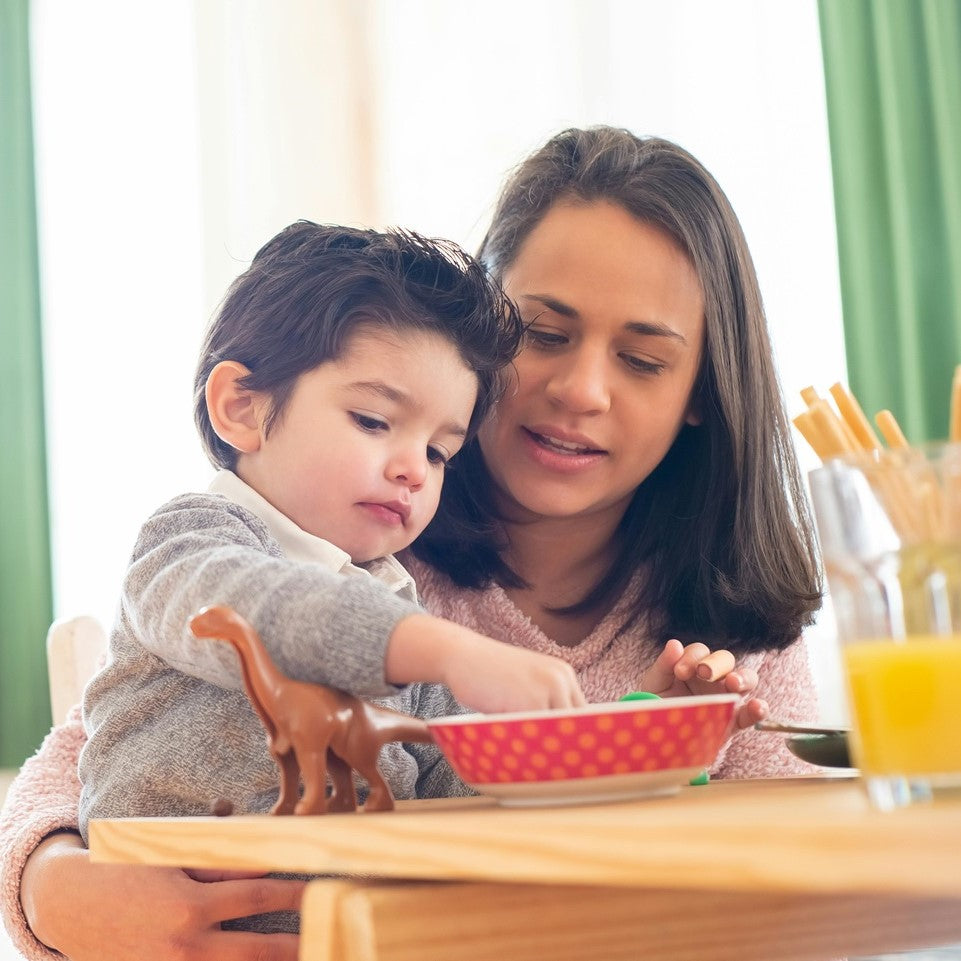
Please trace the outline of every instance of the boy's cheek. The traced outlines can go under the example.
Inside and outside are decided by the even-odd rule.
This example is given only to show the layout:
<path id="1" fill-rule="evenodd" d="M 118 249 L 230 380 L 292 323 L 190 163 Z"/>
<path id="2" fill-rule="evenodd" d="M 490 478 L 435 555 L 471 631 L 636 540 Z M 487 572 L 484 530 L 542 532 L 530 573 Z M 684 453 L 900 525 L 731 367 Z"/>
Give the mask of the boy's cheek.
<path id="1" fill-rule="evenodd" d="M 436 485 L 429 493 L 426 489 L 421 491 L 422 499 L 417 508 L 417 534 L 418 536 L 428 525 L 433 518 L 439 506 L 440 497 L 443 481 L 443 475 L 437 480 Z"/>

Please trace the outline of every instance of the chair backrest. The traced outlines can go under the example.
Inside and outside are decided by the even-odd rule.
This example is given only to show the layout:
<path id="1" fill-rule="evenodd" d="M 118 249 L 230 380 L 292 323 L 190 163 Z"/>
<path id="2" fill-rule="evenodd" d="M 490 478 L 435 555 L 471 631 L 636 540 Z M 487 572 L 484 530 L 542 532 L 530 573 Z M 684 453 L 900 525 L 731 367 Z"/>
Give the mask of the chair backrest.
<path id="1" fill-rule="evenodd" d="M 100 622 L 88 615 L 56 620 L 48 631 L 46 643 L 50 692 L 53 722 L 58 725 L 65 720 L 70 709 L 81 700 L 83 689 L 96 670 L 101 656 L 107 648 L 106 634 Z"/>

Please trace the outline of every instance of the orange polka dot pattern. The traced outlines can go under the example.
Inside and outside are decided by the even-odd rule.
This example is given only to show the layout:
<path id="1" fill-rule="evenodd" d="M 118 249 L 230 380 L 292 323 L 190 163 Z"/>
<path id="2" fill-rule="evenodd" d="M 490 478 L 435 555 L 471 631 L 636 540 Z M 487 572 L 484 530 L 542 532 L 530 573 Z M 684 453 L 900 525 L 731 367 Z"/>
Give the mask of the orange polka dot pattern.
<path id="1" fill-rule="evenodd" d="M 734 704 L 729 701 L 673 707 L 666 704 L 654 710 L 615 711 L 528 720 L 477 720 L 470 723 L 431 724 L 433 736 L 462 780 L 474 784 L 551 781 L 639 773 L 676 768 L 707 767 L 713 762 L 729 730 Z"/>

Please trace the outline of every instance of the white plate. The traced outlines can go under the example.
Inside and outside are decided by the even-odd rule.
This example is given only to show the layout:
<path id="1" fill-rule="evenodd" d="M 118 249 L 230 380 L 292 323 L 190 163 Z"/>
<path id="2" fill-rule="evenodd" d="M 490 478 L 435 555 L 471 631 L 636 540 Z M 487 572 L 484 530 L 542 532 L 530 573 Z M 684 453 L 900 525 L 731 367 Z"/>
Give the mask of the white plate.
<path id="1" fill-rule="evenodd" d="M 652 772 L 614 775 L 592 778 L 512 783 L 471 783 L 471 787 L 478 792 L 495 798 L 501 806 L 524 807 L 611 802 L 637 798 L 673 795 L 702 772 L 702 768 L 678 768 Z"/>

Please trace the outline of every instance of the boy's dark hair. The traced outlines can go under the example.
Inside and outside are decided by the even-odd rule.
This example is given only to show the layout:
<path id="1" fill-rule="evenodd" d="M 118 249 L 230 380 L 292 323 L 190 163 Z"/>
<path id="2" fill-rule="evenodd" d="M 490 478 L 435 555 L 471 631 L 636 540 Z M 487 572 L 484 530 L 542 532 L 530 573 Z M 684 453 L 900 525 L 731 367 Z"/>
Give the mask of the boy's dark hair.
<path id="1" fill-rule="evenodd" d="M 642 571 L 641 589 L 631 597 L 624 627 L 642 624 L 655 640 L 672 636 L 722 643 L 738 652 L 785 647 L 795 639 L 820 605 L 820 583 L 813 530 L 777 378 L 755 269 L 737 217 L 718 183 L 691 154 L 671 142 L 607 126 L 562 131 L 520 164 L 505 186 L 478 254 L 499 280 L 515 262 L 525 240 L 555 204 L 609 202 L 668 234 L 687 254 L 699 278 L 705 302 L 705 348 L 693 398 L 703 424 L 683 427 L 669 453 L 638 489 L 620 524 L 618 553 L 606 574 L 581 601 L 560 612 L 574 614 L 611 609 Z M 503 558 L 504 535 L 496 520 L 492 481 L 476 438 L 461 451 L 456 469 L 447 477 L 436 517 L 411 549 L 461 586 L 482 587 L 493 581 L 516 588 L 524 584 Z"/>
<path id="2" fill-rule="evenodd" d="M 231 360 L 243 364 L 251 373 L 240 382 L 247 389 L 268 393 L 272 399 L 267 431 L 280 419 L 299 375 L 339 356 L 359 323 L 396 331 L 408 329 L 437 333 L 449 340 L 478 379 L 478 395 L 467 433 L 471 436 L 501 392 L 501 370 L 511 361 L 521 342 L 522 324 L 517 311 L 482 265 L 452 242 L 425 238 L 411 231 L 391 230 L 386 232 L 299 221 L 282 230 L 259 250 L 248 269 L 234 280 L 207 331 L 196 370 L 194 404 L 195 420 L 208 458 L 217 468 L 234 469 L 237 452 L 216 435 L 209 419 L 204 390 L 210 372 L 220 361 Z"/>

